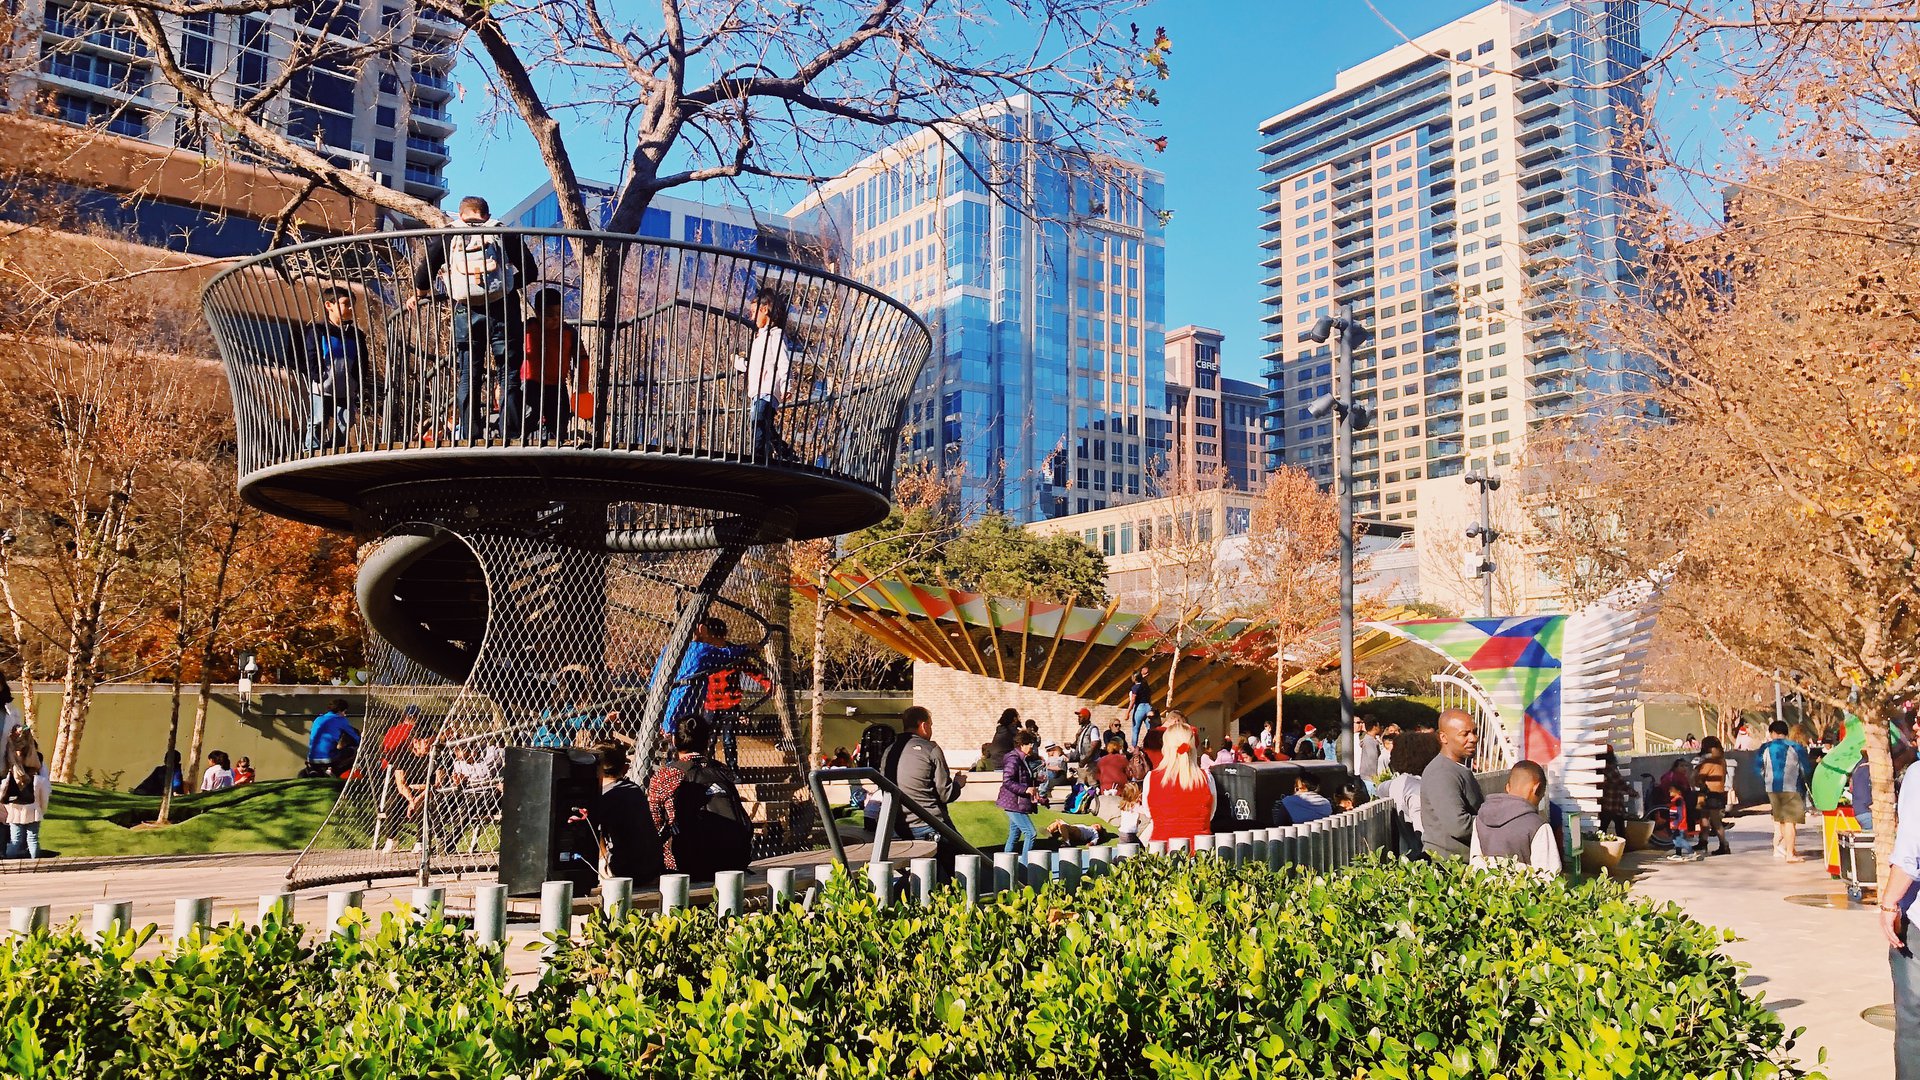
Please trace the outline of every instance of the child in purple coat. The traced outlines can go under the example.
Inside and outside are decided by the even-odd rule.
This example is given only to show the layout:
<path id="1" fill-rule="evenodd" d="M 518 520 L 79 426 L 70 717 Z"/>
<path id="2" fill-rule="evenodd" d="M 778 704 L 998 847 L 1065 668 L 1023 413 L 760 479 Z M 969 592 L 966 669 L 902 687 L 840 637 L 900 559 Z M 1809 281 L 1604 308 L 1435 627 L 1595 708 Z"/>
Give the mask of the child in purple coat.
<path id="1" fill-rule="evenodd" d="M 1031 815 L 1035 810 L 1039 788 L 1034 782 L 1027 758 L 1036 740 L 1032 732 L 1022 729 L 1014 734 L 1014 747 L 1005 754 L 1002 764 L 1003 777 L 995 804 L 1006 813 L 1009 820 L 1009 835 L 1002 850 L 1009 852 L 1014 851 L 1018 840 L 1021 859 L 1026 857 L 1036 839 L 1037 831 Z"/>

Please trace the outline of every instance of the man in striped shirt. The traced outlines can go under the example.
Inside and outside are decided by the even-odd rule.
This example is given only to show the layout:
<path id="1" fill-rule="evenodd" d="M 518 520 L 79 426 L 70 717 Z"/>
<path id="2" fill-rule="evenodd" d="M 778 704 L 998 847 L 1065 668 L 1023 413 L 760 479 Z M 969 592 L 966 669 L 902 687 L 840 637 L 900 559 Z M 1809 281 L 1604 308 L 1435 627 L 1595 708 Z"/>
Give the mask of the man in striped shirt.
<path id="1" fill-rule="evenodd" d="M 1806 799 L 1812 768 L 1806 751 L 1800 743 L 1789 738 L 1788 725 L 1776 719 L 1769 727 L 1771 738 L 1758 749 L 1758 763 L 1763 783 L 1768 794 L 1774 826 L 1773 856 L 1784 861 L 1796 862 L 1803 861 L 1796 851 L 1796 827 L 1806 820 Z"/>

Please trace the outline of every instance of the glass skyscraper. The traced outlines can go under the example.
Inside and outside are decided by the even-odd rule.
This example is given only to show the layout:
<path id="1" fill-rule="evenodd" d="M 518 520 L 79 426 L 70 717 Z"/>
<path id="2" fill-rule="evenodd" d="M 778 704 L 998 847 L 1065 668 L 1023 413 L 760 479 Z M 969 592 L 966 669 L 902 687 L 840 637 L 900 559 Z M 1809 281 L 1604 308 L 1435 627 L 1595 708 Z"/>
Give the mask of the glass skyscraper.
<path id="1" fill-rule="evenodd" d="M 1390 521 L 1416 521 L 1419 481 L 1520 462 L 1529 431 L 1549 418 L 1628 407 L 1645 378 L 1628 358 L 1583 347 L 1568 325 L 1606 296 L 1634 292 L 1633 253 L 1620 233 L 1619 198 L 1638 190 L 1641 178 L 1621 148 L 1640 112 L 1638 5 L 1630 0 L 1563 0 L 1544 4 L 1495 3 L 1337 75 L 1334 90 L 1261 123 L 1268 466 L 1296 465 L 1332 482 L 1333 420 L 1308 415 L 1310 402 L 1334 388 L 1331 347 L 1296 340 L 1314 320 L 1347 304 L 1375 336 L 1355 354 L 1355 398 L 1374 410 L 1375 426 L 1355 438 L 1355 511 Z"/>
<path id="2" fill-rule="evenodd" d="M 1097 173 L 1086 160 L 1018 145 L 991 143 L 956 129 L 952 146 L 924 132 L 884 149 L 794 209 L 790 216 L 801 231 L 822 236 L 839 255 L 839 270 L 905 301 L 928 321 L 936 346 L 908 405 L 901 466 L 931 465 L 950 479 L 963 512 L 1001 512 L 1018 522 L 1041 520 L 1143 497 L 1162 432 L 1165 368 L 1163 176 L 1138 165 L 1103 161 Z M 994 121 L 1040 147 L 1053 136 L 1051 121 L 1025 98 L 1013 98 L 991 113 Z M 982 177 L 1004 178 L 1018 205 L 990 194 Z"/>

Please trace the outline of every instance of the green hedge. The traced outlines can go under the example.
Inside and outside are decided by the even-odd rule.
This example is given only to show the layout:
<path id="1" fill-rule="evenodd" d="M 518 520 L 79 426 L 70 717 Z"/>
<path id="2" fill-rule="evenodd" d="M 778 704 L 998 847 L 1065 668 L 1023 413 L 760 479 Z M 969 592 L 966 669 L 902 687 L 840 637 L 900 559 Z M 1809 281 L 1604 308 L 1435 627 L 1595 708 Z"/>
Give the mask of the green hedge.
<path id="1" fill-rule="evenodd" d="M 859 886 L 838 879 L 814 908 L 722 922 L 706 911 L 609 923 L 596 917 L 535 988 L 516 993 L 457 928 L 385 917 L 311 944 L 292 926 L 216 930 L 152 959 L 133 959 L 141 934 L 94 946 L 75 929 L 0 942 L 0 1073 L 28 1077 L 689 1077 L 1324 1078 L 1790 1077 L 1789 1037 L 1773 1014 L 1738 990 L 1739 969 L 1715 952 L 1722 935 L 1606 883 L 1576 887 L 1400 862 L 1365 863 L 1332 877 L 1179 858 L 1133 860 L 1071 895 L 1052 887 L 968 908 L 948 893 L 931 906 L 877 910 Z"/>

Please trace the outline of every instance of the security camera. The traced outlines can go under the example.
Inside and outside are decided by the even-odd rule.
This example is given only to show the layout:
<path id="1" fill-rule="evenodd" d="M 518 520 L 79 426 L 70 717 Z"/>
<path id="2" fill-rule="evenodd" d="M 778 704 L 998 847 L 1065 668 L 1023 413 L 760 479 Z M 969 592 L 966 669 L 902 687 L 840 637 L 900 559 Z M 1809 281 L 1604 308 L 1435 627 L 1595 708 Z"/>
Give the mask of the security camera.
<path id="1" fill-rule="evenodd" d="M 859 712 L 858 706 L 850 705 L 845 707 L 845 715 L 852 717 Z"/>
<path id="2" fill-rule="evenodd" d="M 1322 315 L 1316 321 L 1311 328 L 1301 331 L 1298 337 L 1298 341 L 1326 342 L 1331 335 L 1335 321 L 1330 316 Z"/>
<path id="3" fill-rule="evenodd" d="M 1318 419 L 1325 418 L 1334 412 L 1336 403 L 1335 398 L 1329 394 L 1323 394 L 1314 400 L 1307 409 L 1309 416 Z"/>

